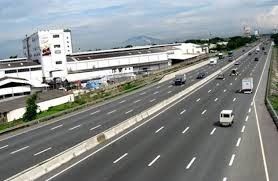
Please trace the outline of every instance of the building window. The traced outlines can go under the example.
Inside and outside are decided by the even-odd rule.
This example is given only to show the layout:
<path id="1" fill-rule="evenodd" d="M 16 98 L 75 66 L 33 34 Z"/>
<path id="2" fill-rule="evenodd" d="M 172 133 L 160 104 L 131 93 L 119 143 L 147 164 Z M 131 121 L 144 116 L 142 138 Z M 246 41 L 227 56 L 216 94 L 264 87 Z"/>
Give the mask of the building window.
<path id="1" fill-rule="evenodd" d="M 54 48 L 60 48 L 62 46 L 58 45 L 54 45 Z"/>
<path id="2" fill-rule="evenodd" d="M 31 68 L 31 71 L 38 71 L 43 69 L 40 67 L 36 67 L 38 68 Z"/>
<path id="3" fill-rule="evenodd" d="M 55 54 L 61 54 L 61 50 L 55 50 Z"/>
<path id="4" fill-rule="evenodd" d="M 52 38 L 57 38 L 61 37 L 57 34 L 52 36 L 54 37 Z"/>
<path id="5" fill-rule="evenodd" d="M 29 68 L 24 68 L 26 69 L 18 69 L 18 72 L 29 72 Z"/>
<path id="6" fill-rule="evenodd" d="M 58 64 L 62 64 L 62 61 L 56 61 L 57 66 Z"/>
<path id="7" fill-rule="evenodd" d="M 18 71 L 14 70 L 7 70 L 6 69 L 5 74 L 9 74 L 16 73 Z"/>

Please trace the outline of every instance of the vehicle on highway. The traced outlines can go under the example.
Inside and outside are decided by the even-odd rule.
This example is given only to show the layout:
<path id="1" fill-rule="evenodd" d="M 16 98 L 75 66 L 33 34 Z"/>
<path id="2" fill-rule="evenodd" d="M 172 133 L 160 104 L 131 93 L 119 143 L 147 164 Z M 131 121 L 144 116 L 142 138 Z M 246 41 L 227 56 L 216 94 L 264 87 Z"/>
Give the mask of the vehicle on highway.
<path id="1" fill-rule="evenodd" d="M 257 57 L 255 57 L 254 61 L 259 61 L 259 58 Z"/>
<path id="2" fill-rule="evenodd" d="M 174 80 L 175 85 L 180 85 L 185 84 L 186 80 L 186 74 L 178 74 L 176 75 L 175 76 L 175 82 Z"/>
<path id="3" fill-rule="evenodd" d="M 229 57 L 228 61 L 231 62 L 235 59 L 233 57 Z"/>
<path id="4" fill-rule="evenodd" d="M 249 52 L 248 55 L 252 55 L 252 52 Z"/>
<path id="5" fill-rule="evenodd" d="M 223 59 L 224 57 L 223 53 L 219 53 L 218 55 L 219 59 Z"/>
<path id="6" fill-rule="evenodd" d="M 221 126 L 232 126 L 232 125 L 234 122 L 234 115 L 233 110 L 222 110 L 220 113 L 220 117 L 219 122 Z"/>
<path id="7" fill-rule="evenodd" d="M 240 62 L 238 60 L 237 63 L 236 61 L 234 65 L 240 65 Z"/>
<path id="8" fill-rule="evenodd" d="M 265 47 L 262 47 L 262 51 L 266 50 L 265 49 Z"/>
<path id="9" fill-rule="evenodd" d="M 209 65 L 216 65 L 218 60 L 218 58 L 214 57 L 216 58 L 211 58 L 210 61 Z"/>
<path id="10" fill-rule="evenodd" d="M 264 55 L 267 55 L 267 52 L 265 50 Z"/>
<path id="11" fill-rule="evenodd" d="M 249 78 L 243 78 L 242 81 L 242 87 L 241 91 L 242 93 L 251 94 L 253 90 L 253 78 L 251 77 L 247 77 Z"/>
<path id="12" fill-rule="evenodd" d="M 233 55 L 233 51 L 229 51 L 228 54 L 229 57 L 232 57 Z"/>
<path id="13" fill-rule="evenodd" d="M 222 79 L 223 81 L 224 77 L 224 74 L 223 73 L 219 73 L 216 78 L 217 79 Z"/>
<path id="14" fill-rule="evenodd" d="M 245 49 L 243 49 L 242 52 L 245 52 Z"/>
<path id="15" fill-rule="evenodd" d="M 237 69 L 232 69 L 231 74 L 230 72 L 230 76 L 237 76 L 238 74 L 238 73 Z"/>
<path id="16" fill-rule="evenodd" d="M 258 46 L 256 49 L 257 54 L 259 51 L 260 53 L 260 48 Z"/>
<path id="17" fill-rule="evenodd" d="M 205 75 L 205 72 L 200 72 L 197 77 L 197 79 L 201 79 L 205 77 L 206 73 Z"/>

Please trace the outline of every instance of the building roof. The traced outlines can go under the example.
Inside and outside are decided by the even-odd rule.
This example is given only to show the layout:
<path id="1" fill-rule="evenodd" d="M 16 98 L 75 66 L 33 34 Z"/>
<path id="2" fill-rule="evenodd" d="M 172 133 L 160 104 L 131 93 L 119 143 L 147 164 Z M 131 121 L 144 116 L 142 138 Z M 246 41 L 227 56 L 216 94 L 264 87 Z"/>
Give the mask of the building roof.
<path id="1" fill-rule="evenodd" d="M 22 68 L 34 66 L 40 66 L 42 65 L 37 62 L 31 61 L 10 61 L 12 62 L 2 61 L 4 62 L 0 62 L 0 69 L 7 69 L 14 68 L 18 68 L 22 67 Z"/>
<path id="2" fill-rule="evenodd" d="M 21 78 L 9 77 L 4 77 L 0 78 L 0 86 L 2 86 L 11 82 L 22 84 L 26 84 L 30 85 L 29 81 L 25 79 Z"/>
<path id="3" fill-rule="evenodd" d="M 146 46 L 138 48 L 133 48 L 119 49 L 103 51 L 96 51 L 79 53 L 75 53 L 68 56 L 67 55 L 67 60 L 68 62 L 79 61 L 83 61 L 97 59 L 110 58 L 117 57 L 128 56 L 144 54 L 158 53 L 165 52 L 172 50 L 176 50 L 178 48 L 174 47 L 176 45 L 168 45 L 164 46 L 160 45 L 162 46 L 156 46 L 152 47 L 150 46 Z"/>
<path id="4" fill-rule="evenodd" d="M 17 98 L 13 97 L 12 99 L 5 99 L 0 101 L 0 113 L 3 113 L 11 111 L 17 109 L 22 108 L 26 106 L 26 101 L 28 97 L 29 96 L 24 96 L 22 97 Z M 38 93 L 38 97 L 37 102 L 38 103 L 53 99 L 61 97 L 67 95 L 66 92 L 58 90 L 52 90 L 50 91 Z"/>

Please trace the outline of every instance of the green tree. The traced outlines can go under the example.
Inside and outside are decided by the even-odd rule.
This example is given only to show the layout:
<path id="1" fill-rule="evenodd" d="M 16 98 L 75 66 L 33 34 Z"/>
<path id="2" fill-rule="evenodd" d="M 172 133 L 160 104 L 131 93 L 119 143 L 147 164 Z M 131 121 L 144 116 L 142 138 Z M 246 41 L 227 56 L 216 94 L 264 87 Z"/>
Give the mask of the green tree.
<path id="1" fill-rule="evenodd" d="M 37 115 L 37 111 L 38 105 L 36 103 L 37 98 L 37 94 L 34 94 L 32 95 L 27 99 L 26 104 L 26 111 L 23 116 L 23 120 L 26 122 L 30 121 L 35 119 Z"/>

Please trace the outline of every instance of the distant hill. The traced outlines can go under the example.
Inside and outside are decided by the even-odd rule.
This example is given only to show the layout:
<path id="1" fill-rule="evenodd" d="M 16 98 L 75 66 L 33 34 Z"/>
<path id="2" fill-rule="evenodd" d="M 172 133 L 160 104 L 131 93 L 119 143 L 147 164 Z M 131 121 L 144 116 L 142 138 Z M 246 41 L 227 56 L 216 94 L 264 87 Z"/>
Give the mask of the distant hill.
<path id="1" fill-rule="evenodd" d="M 134 37 L 128 39 L 122 43 L 124 47 L 125 46 L 129 45 L 138 46 L 146 45 L 157 44 L 161 44 L 166 43 L 162 40 L 158 39 L 143 35 L 142 36 L 138 36 Z"/>

